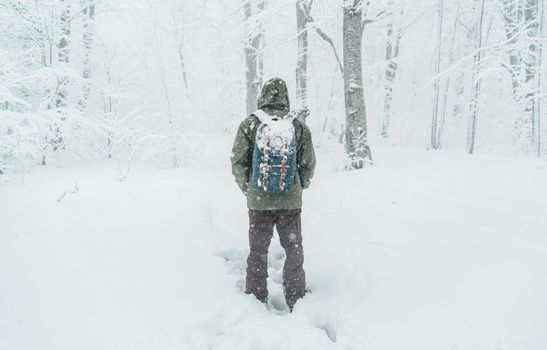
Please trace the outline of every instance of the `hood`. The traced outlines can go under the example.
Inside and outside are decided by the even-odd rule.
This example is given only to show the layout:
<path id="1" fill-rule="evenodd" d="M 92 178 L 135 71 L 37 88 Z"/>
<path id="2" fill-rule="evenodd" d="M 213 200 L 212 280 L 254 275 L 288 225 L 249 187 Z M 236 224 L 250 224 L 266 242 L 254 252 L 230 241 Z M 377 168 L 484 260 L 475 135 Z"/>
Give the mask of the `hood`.
<path id="1" fill-rule="evenodd" d="M 286 111 L 287 114 L 290 110 L 290 105 L 289 101 L 287 85 L 282 79 L 278 78 L 273 78 L 268 80 L 262 89 L 262 91 L 257 103 L 258 109 L 266 109 L 282 111 Z"/>

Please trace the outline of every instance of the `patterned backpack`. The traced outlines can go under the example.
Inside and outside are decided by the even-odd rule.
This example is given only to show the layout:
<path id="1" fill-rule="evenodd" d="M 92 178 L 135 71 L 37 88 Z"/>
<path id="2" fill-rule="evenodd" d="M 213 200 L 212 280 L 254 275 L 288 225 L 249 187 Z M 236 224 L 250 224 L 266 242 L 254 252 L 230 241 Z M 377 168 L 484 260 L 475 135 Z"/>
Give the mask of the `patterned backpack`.
<path id="1" fill-rule="evenodd" d="M 261 122 L 257 130 L 252 160 L 252 167 L 251 184 L 254 189 L 263 192 L 285 192 L 290 191 L 294 183 L 297 165 L 297 153 L 295 132 L 293 121 L 295 117 L 290 114 L 283 118 L 269 115 L 260 110 L 253 113 Z"/>

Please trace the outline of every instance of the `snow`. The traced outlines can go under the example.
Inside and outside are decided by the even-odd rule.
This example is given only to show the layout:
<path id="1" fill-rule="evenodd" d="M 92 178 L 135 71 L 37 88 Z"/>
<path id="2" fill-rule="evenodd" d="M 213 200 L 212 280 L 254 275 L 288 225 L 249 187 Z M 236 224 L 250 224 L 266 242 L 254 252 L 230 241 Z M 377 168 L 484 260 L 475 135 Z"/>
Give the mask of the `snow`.
<path id="1" fill-rule="evenodd" d="M 25 177 L 25 185 L 14 183 L 0 189 L 0 349 L 34 350 L 217 349 L 372 349 L 385 350 L 420 349 L 543 350 L 547 348 L 547 222 L 547 165 L 544 161 L 391 148 L 375 148 L 375 168 L 351 172 L 334 172 L 328 155 L 318 150 L 319 166 L 311 187 L 304 195 L 303 227 L 306 274 L 312 292 L 297 304 L 292 315 L 284 307 L 280 282 L 283 252 L 275 238 L 270 253 L 270 305 L 266 307 L 242 292 L 247 244 L 247 220 L 244 198 L 230 176 L 229 159 L 231 136 L 203 150 L 209 169 L 203 165 L 169 170 L 137 164 L 123 183 L 115 163 L 40 170 Z M 72 191 L 76 183 L 80 190 L 57 201 L 61 194 Z"/>
<path id="2" fill-rule="evenodd" d="M 282 155 L 284 150 L 285 145 L 290 144 L 294 138 L 295 132 L 293 124 L 294 117 L 293 115 L 289 115 L 284 118 L 272 117 L 261 110 L 257 110 L 253 114 L 258 117 L 260 121 L 263 125 L 259 127 L 256 137 L 256 143 L 260 149 L 264 148 L 267 142 L 271 148 L 271 153 L 275 155 Z M 295 151 L 296 147 L 289 147 L 288 149 L 291 154 Z"/>

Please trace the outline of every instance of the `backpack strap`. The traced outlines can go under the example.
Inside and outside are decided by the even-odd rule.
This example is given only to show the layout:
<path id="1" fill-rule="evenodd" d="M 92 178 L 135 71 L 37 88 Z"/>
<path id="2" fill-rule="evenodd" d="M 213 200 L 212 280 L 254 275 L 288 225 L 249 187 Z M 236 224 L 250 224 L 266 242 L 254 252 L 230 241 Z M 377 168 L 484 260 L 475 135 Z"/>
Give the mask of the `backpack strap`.
<path id="1" fill-rule="evenodd" d="M 256 117 L 253 113 L 246 119 L 249 119 L 249 125 L 248 132 L 246 135 L 251 144 L 254 145 L 256 139 L 256 135 L 259 127 L 261 123 L 257 116 Z"/>
<path id="2" fill-rule="evenodd" d="M 270 144 L 270 140 L 268 139 L 267 138 L 266 143 L 264 149 L 264 154 L 262 158 L 261 168 L 261 172 L 263 177 L 263 179 L 262 183 L 264 191 L 267 191 L 268 187 L 269 167 Z"/>
<path id="3" fill-rule="evenodd" d="M 289 147 L 288 142 L 285 142 L 283 151 L 283 155 L 281 168 L 281 172 L 280 177 L 279 186 L 281 190 L 284 190 L 286 184 L 285 182 L 287 169 L 286 168 L 286 164 L 288 160 L 289 152 Z"/>
<path id="4" fill-rule="evenodd" d="M 298 149 L 300 146 L 300 141 L 302 137 L 303 130 L 303 126 L 301 122 L 298 118 L 296 118 L 293 120 L 293 124 L 295 133 L 295 139 Z"/>

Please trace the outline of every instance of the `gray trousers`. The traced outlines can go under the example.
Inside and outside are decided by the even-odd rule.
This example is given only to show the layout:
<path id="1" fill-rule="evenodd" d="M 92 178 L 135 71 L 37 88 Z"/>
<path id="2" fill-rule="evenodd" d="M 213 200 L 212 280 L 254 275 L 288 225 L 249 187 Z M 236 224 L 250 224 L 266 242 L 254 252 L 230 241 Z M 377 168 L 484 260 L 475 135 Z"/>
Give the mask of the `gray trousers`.
<path id="1" fill-rule="evenodd" d="M 250 253 L 247 260 L 246 293 L 253 294 L 262 302 L 266 302 L 268 294 L 267 286 L 268 268 L 267 264 L 269 247 L 273 234 L 274 225 L 279 233 L 280 242 L 286 253 L 286 258 L 283 270 L 283 287 L 287 304 L 292 308 L 298 299 L 305 294 L 305 273 L 303 267 L 304 257 L 303 253 L 301 227 L 301 209 L 284 209 L 282 210 L 249 210 L 249 220 L 250 224 L 249 239 Z"/>

